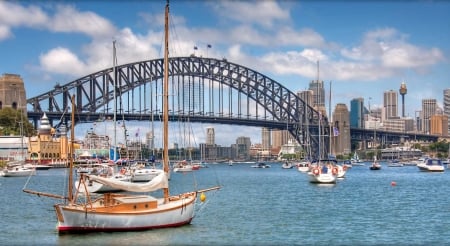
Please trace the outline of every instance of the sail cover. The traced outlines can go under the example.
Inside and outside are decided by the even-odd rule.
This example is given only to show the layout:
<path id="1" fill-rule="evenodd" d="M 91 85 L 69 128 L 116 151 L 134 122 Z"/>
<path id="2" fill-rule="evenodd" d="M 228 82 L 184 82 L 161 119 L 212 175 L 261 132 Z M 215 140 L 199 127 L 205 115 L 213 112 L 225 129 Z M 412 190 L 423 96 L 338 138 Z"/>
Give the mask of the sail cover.
<path id="1" fill-rule="evenodd" d="M 164 188 L 168 188 L 168 178 L 165 172 L 161 171 L 158 175 L 148 182 L 142 183 L 136 183 L 125 181 L 121 181 L 119 180 L 106 178 L 95 175 L 86 175 L 90 180 L 95 181 L 102 184 L 110 186 L 114 188 L 121 189 L 126 191 L 137 192 L 150 192 L 158 190 Z"/>

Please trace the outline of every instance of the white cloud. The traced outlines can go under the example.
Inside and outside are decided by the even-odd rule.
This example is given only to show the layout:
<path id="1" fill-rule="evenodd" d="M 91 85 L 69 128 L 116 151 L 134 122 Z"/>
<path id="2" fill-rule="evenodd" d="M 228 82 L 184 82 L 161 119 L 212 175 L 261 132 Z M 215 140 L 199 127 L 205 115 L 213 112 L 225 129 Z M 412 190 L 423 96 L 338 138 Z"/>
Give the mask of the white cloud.
<path id="1" fill-rule="evenodd" d="M 58 47 L 53 49 L 46 53 L 41 55 L 39 59 L 43 70 L 47 71 L 51 71 L 55 73 L 75 75 L 78 75 L 85 71 L 85 64 L 77 58 L 77 56 L 67 49 L 62 47 Z"/>
<path id="2" fill-rule="evenodd" d="M 279 21 L 287 21 L 290 19 L 290 15 L 289 10 L 283 9 L 279 6 L 277 2 L 273 1 L 229 1 L 228 0 L 216 2 L 218 4 L 213 6 L 217 14 L 228 19 L 234 20 L 242 23 L 249 24 L 253 24 L 267 28 L 270 28 L 274 26 L 274 22 Z"/>
<path id="3" fill-rule="evenodd" d="M 0 25 L 0 41 L 5 39 L 9 38 L 12 34 L 10 30 L 7 26 L 3 25 Z"/>
<path id="4" fill-rule="evenodd" d="M 19 4 L 7 1 L 0 1 L 0 25 L 4 25 L 10 27 L 17 27 L 22 25 L 32 27 L 39 27 L 43 26 L 48 22 L 48 18 L 44 12 L 39 8 L 32 5 L 28 7 L 24 7 Z"/>
<path id="5" fill-rule="evenodd" d="M 48 25 L 49 29 L 53 31 L 60 32 L 76 32 L 83 33 L 89 36 L 94 37 L 112 37 L 116 31 L 114 26 L 106 19 L 90 11 L 80 12 L 71 6 L 65 5 L 59 5 L 57 8 L 57 12 Z"/>

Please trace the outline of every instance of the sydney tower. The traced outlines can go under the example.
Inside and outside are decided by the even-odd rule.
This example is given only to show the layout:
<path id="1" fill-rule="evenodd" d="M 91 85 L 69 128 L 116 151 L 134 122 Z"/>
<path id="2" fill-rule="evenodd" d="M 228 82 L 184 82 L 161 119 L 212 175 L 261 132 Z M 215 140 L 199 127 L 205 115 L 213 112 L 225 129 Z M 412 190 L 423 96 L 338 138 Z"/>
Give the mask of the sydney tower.
<path id="1" fill-rule="evenodd" d="M 400 94 L 402 98 L 402 116 L 404 119 L 405 115 L 405 95 L 407 94 L 407 90 L 405 82 L 403 81 L 401 84 L 399 91 Z"/>

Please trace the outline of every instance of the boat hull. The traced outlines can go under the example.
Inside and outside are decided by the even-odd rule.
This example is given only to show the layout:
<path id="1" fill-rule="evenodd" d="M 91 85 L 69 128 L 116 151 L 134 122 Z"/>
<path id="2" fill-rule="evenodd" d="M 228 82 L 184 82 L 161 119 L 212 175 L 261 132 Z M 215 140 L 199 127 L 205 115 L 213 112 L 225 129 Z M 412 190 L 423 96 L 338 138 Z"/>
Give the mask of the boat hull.
<path id="1" fill-rule="evenodd" d="M 309 173 L 309 181 L 312 183 L 318 183 L 331 184 L 336 183 L 337 176 L 329 173 L 323 173 L 316 175 Z"/>
<path id="2" fill-rule="evenodd" d="M 24 177 L 37 174 L 35 173 L 37 172 L 33 169 L 28 169 L 30 170 L 5 170 L 2 172 L 2 176 L 7 177 Z"/>
<path id="3" fill-rule="evenodd" d="M 91 206 L 71 205 L 55 204 L 55 209 L 58 221 L 57 228 L 60 233 L 69 232 L 108 231 L 132 231 L 171 227 L 176 227 L 188 224 L 191 222 L 194 216 L 196 193 L 193 192 L 187 195 L 172 197 L 168 203 L 164 203 L 162 199 L 157 199 L 147 196 L 135 197 L 137 196 L 121 197 L 122 200 L 130 199 L 124 203 L 113 205 L 103 205 L 109 201 L 96 202 Z"/>

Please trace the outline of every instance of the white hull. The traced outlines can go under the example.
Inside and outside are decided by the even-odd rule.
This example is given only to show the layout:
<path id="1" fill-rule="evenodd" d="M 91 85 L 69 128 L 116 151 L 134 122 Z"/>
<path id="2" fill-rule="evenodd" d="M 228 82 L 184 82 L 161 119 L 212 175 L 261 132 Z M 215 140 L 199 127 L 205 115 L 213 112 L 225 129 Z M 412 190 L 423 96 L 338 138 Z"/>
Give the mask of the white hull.
<path id="1" fill-rule="evenodd" d="M 150 181 L 155 177 L 159 175 L 164 170 L 156 169 L 137 169 L 133 171 L 131 181 L 134 182 L 146 182 Z"/>
<path id="2" fill-rule="evenodd" d="M 3 170 L 1 176 L 8 177 L 24 177 L 37 174 L 35 169 L 25 168 L 15 168 L 13 169 L 9 169 Z"/>
<path id="3" fill-rule="evenodd" d="M 330 173 L 322 173 L 317 175 L 311 174 L 313 173 L 308 173 L 309 179 L 311 183 L 336 183 L 337 176 Z"/>
<path id="4" fill-rule="evenodd" d="M 344 178 L 348 167 L 347 166 L 343 166 L 337 165 L 338 171 L 337 178 Z"/>
<path id="5" fill-rule="evenodd" d="M 427 172 L 444 172 L 445 168 L 444 166 L 432 165 L 417 165 L 417 167 L 418 167 L 420 171 Z"/>
<path id="6" fill-rule="evenodd" d="M 311 166 L 310 162 L 299 162 L 297 165 L 297 167 L 298 171 L 303 172 L 305 173 L 310 171 L 310 166 Z"/>
<path id="7" fill-rule="evenodd" d="M 189 167 L 176 167 L 172 170 L 175 172 L 192 172 L 193 170 L 192 166 L 187 166 Z"/>
<path id="8" fill-rule="evenodd" d="M 184 198 L 171 201 L 165 204 L 162 198 L 158 199 L 149 196 L 145 196 L 135 197 L 137 196 L 124 197 L 116 199 L 124 203 L 118 205 L 114 205 L 107 207 L 94 203 L 92 209 L 85 209 L 81 206 L 62 205 L 62 204 L 55 205 L 58 221 L 57 227 L 60 232 L 93 231 L 132 231 L 158 228 L 182 226 L 182 225 L 189 224 L 194 216 L 194 212 L 196 193 L 194 192 Z M 100 202 L 106 202 L 102 198 Z M 99 209 L 95 208 L 99 205 Z M 136 209 L 131 208 L 136 207 Z"/>

